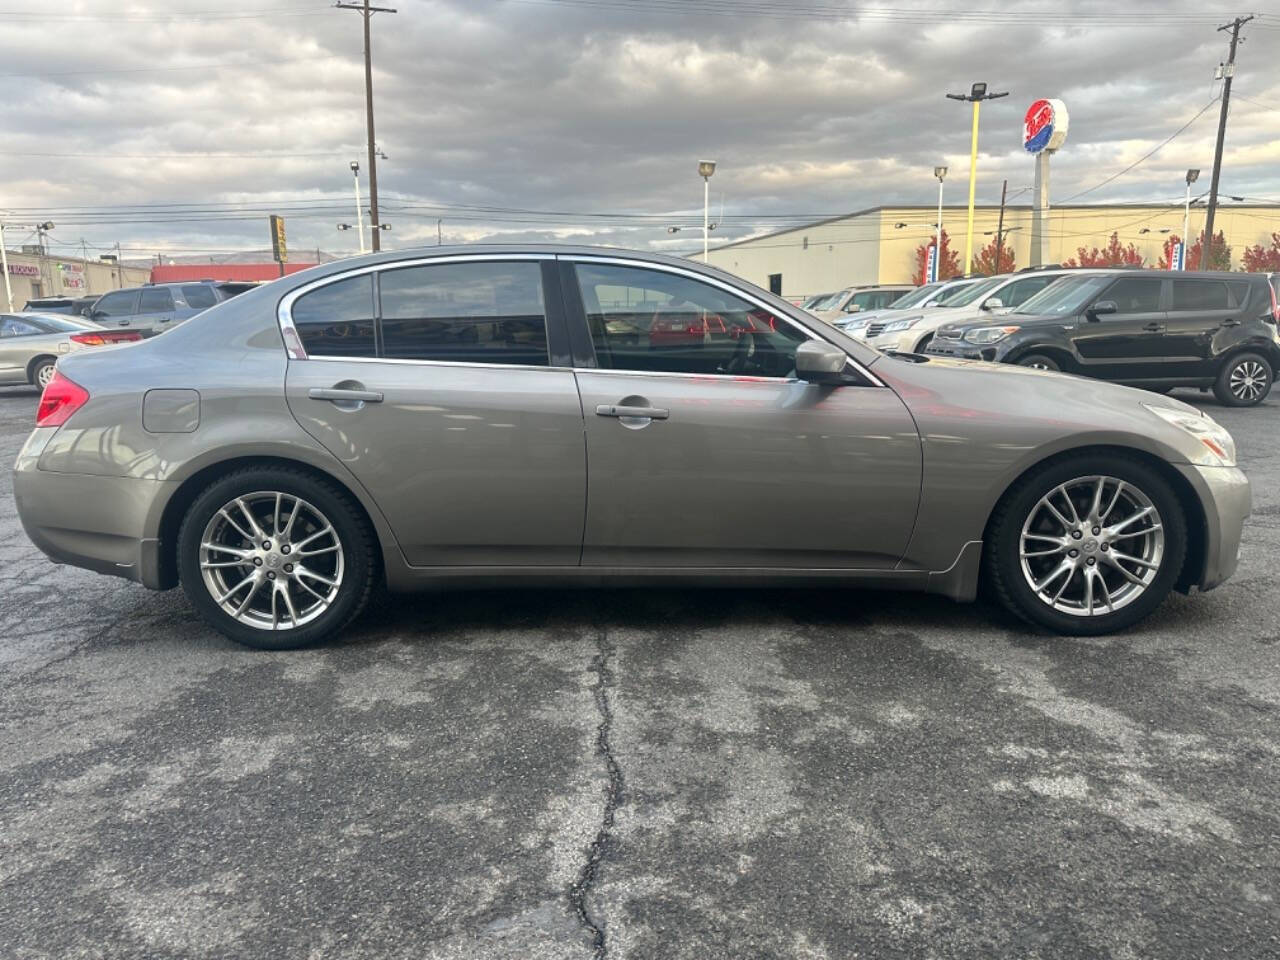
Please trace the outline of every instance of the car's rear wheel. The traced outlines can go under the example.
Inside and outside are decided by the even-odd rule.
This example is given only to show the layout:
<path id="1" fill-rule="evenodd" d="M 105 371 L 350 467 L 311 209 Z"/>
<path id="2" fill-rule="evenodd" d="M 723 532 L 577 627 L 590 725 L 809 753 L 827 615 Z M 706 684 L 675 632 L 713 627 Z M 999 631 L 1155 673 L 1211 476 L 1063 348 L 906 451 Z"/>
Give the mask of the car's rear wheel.
<path id="1" fill-rule="evenodd" d="M 1046 355 L 1040 354 L 1030 354 L 1019 359 L 1016 365 L 1037 369 L 1051 371 L 1060 371 L 1061 367 L 1054 359 Z"/>
<path id="2" fill-rule="evenodd" d="M 46 358 L 37 362 L 32 371 L 32 383 L 43 390 L 53 378 L 56 368 L 56 361 L 51 358 Z"/>
<path id="3" fill-rule="evenodd" d="M 1222 368 L 1213 389 L 1218 400 L 1225 405 L 1239 407 L 1256 405 L 1266 398 L 1273 384 L 1274 376 L 1272 367 L 1265 357 L 1256 353 L 1244 353 L 1231 358 Z"/>
<path id="4" fill-rule="evenodd" d="M 334 636 L 361 612 L 371 592 L 376 570 L 373 538 L 357 506 L 335 486 L 295 469 L 269 467 L 238 470 L 209 485 L 194 501 L 183 520 L 178 539 L 179 574 L 186 595 L 208 623 L 232 639 L 255 648 L 281 650 L 314 644 Z"/>
<path id="5" fill-rule="evenodd" d="M 1126 628 L 1147 616 L 1166 598 L 1181 570 L 1188 540 L 1185 514 L 1171 485 L 1146 463 L 1124 456 L 1084 455 L 1056 461 L 1026 477 L 1007 493 L 993 516 L 985 554 L 986 575 L 1002 603 L 1020 617 L 1055 632 L 1070 635 L 1099 635 Z"/>

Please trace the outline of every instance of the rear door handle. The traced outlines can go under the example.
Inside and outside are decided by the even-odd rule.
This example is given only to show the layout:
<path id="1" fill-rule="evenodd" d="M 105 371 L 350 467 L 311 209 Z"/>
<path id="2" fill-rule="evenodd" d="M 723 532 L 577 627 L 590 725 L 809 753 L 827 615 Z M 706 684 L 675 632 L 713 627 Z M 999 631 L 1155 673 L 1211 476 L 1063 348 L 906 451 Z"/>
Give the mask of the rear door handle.
<path id="1" fill-rule="evenodd" d="M 1241 320 L 1234 318 L 1230 318 L 1223 322 L 1222 326 L 1227 327 L 1235 327 L 1241 325 Z"/>
<path id="2" fill-rule="evenodd" d="M 1144 331 L 1153 332 L 1160 332 L 1165 329 L 1165 325 L 1160 323 L 1147 323 L 1143 328 Z"/>
<path id="3" fill-rule="evenodd" d="M 666 420 L 669 416 L 669 409 L 646 406 L 629 406 L 600 404 L 596 408 L 596 415 L 604 417 L 627 418 L 642 418 L 654 420 Z"/>
<path id="4" fill-rule="evenodd" d="M 338 402 L 357 402 L 378 403 L 383 402 L 384 396 L 382 392 L 353 389 L 331 388 L 311 388 L 307 394 L 311 399 Z"/>

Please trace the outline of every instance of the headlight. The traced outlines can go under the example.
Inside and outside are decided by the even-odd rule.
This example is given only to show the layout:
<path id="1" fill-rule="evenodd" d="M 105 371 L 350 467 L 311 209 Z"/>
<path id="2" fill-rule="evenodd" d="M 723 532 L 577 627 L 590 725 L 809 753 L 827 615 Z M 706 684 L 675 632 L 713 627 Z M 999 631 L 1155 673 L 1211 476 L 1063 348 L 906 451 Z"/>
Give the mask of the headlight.
<path id="1" fill-rule="evenodd" d="M 1230 433 L 1206 415 L 1146 403 L 1142 403 L 1144 407 L 1163 420 L 1192 436 L 1203 448 L 1198 455 L 1191 456 L 1191 462 L 1201 465 L 1232 467 L 1236 465 L 1236 447 Z"/>
<path id="2" fill-rule="evenodd" d="M 891 321 L 882 328 L 882 333 L 890 333 L 903 331 L 910 328 L 923 318 L 922 315 L 904 319 Z"/>
<path id="3" fill-rule="evenodd" d="M 1009 335 L 1018 331 L 1021 327 L 1014 325 L 995 327 L 984 327 L 971 329 L 965 332 L 962 338 L 969 343 L 978 344 L 991 344 L 1003 339 Z"/>
<path id="4" fill-rule="evenodd" d="M 852 319 L 840 322 L 836 325 L 841 329 L 845 331 L 849 331 L 861 329 L 867 326 L 869 318 L 865 318 Z"/>

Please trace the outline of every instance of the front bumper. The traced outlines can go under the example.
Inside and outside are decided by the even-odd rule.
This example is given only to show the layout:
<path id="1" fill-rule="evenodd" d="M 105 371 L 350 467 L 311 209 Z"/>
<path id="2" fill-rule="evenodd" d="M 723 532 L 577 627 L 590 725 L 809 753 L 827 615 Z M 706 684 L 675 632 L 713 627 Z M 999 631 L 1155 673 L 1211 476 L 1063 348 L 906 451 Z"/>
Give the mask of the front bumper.
<path id="1" fill-rule="evenodd" d="M 956 339 L 941 339 L 936 336 L 930 342 L 924 352 L 929 355 L 935 355 L 958 359 L 966 359 L 993 362 L 998 362 L 1003 355 L 1003 346 L 1000 342 L 983 346 L 979 346 Z"/>
<path id="2" fill-rule="evenodd" d="M 1251 483 L 1241 469 L 1233 467 L 1207 467 L 1175 463 L 1176 468 L 1193 488 L 1199 499 L 1205 515 L 1205 541 L 1204 560 L 1200 571 L 1192 570 L 1185 580 L 1202 590 L 1210 590 L 1227 580 L 1237 568 L 1244 521 L 1251 513 Z"/>
<path id="3" fill-rule="evenodd" d="M 34 430 L 16 461 L 13 474 L 14 497 L 20 521 L 30 540 L 55 563 L 63 563 L 133 580 L 153 589 L 162 589 L 159 541 L 149 530 L 158 531 L 158 510 L 177 487 L 177 482 L 121 477 L 61 473 L 39 470 L 37 464 L 45 443 L 56 428 Z"/>
<path id="4" fill-rule="evenodd" d="M 886 333 L 874 338 L 864 338 L 866 343 L 885 353 L 896 351 L 901 352 L 912 352 L 920 335 L 917 331 L 909 329 L 905 331 Z"/>

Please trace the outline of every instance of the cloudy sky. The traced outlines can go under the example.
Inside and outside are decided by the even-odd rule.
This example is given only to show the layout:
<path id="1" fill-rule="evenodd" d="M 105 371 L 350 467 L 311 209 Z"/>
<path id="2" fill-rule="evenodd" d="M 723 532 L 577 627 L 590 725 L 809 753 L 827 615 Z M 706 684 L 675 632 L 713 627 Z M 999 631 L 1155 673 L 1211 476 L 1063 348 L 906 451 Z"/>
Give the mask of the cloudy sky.
<path id="1" fill-rule="evenodd" d="M 399 11 L 373 17 L 380 190 L 389 246 L 435 243 L 438 219 L 445 241 L 560 238 L 680 251 L 699 245 L 702 190 L 695 163 L 704 156 L 720 162 L 711 184 L 717 241 L 884 203 L 932 203 L 935 163 L 951 167 L 950 200 L 961 200 L 968 163 L 969 107 L 943 98 L 979 79 L 1011 96 L 983 106 L 978 200 L 993 203 L 1006 176 L 1015 202 L 1028 200 L 1034 164 L 1021 150 L 1021 119 L 1032 99 L 1059 96 L 1071 108 L 1071 139 L 1054 161 L 1054 200 L 1172 201 L 1181 197 L 1186 167 L 1211 168 L 1220 89 L 1213 70 L 1227 56 L 1227 36 L 1215 28 L 1243 11 L 1181 2 L 944 4 L 942 0 L 886 0 L 885 7 L 803 0 L 377 0 Z M 123 244 L 127 256 L 261 248 L 267 241 L 266 213 L 286 215 L 291 248 L 351 252 L 356 237 L 334 225 L 355 219 L 349 160 L 366 161 L 361 16 L 309 0 L 127 2 L 19 0 L 0 9 L 0 81 L 6 88 L 0 120 L 0 206 L 9 224 L 53 219 L 58 250 Z M 1235 74 L 1222 193 L 1280 200 L 1280 14 L 1247 24 Z M 1167 139 L 1204 110 L 1183 132 L 1131 171 L 1090 191 Z"/>

